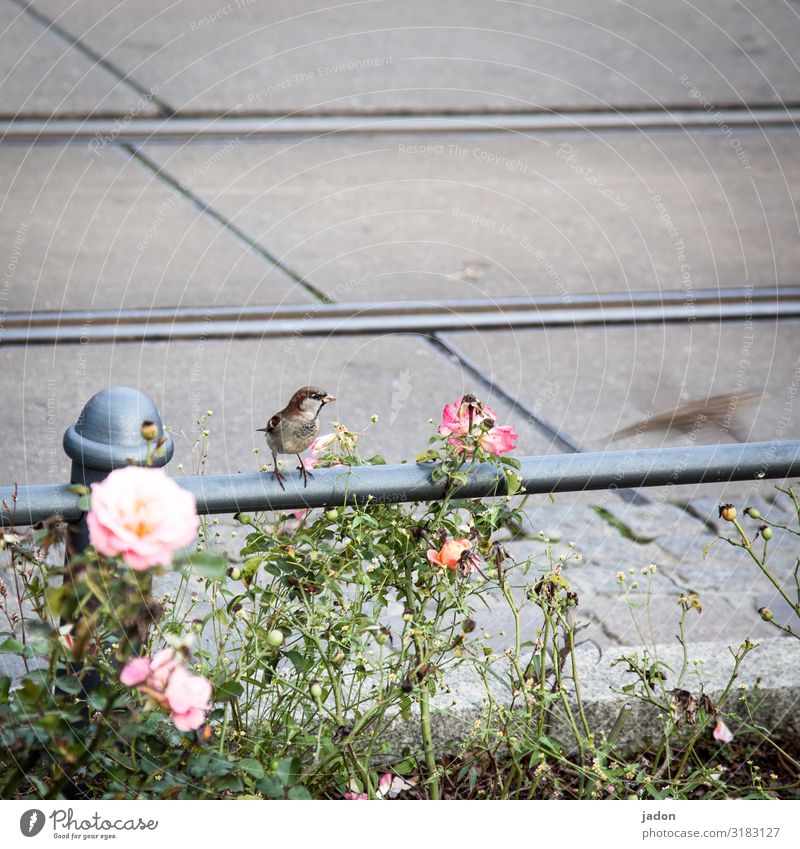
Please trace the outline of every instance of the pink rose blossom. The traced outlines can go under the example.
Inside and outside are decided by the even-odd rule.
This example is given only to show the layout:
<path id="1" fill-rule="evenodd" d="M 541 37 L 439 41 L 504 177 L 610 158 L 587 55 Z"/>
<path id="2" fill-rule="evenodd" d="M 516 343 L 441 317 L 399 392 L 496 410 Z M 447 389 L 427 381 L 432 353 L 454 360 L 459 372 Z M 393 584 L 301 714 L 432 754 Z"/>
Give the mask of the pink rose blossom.
<path id="1" fill-rule="evenodd" d="M 733 734 L 720 717 L 717 717 L 716 724 L 713 733 L 714 740 L 724 743 L 730 743 L 733 739 Z"/>
<path id="2" fill-rule="evenodd" d="M 131 659 L 121 671 L 120 680 L 125 686 L 135 686 L 155 702 L 170 712 L 171 718 L 177 729 L 181 731 L 197 730 L 204 722 L 206 714 L 210 708 L 212 689 L 210 682 L 202 676 L 190 674 L 172 648 L 167 648 L 158 652 L 150 659 L 139 657 Z"/>
<path id="3" fill-rule="evenodd" d="M 188 731 L 197 729 L 204 723 L 206 714 L 210 707 L 212 687 L 209 681 L 203 677 L 189 674 L 184 667 L 179 667 L 172 672 L 169 678 L 165 693 L 172 720 L 179 731 Z"/>
<path id="4" fill-rule="evenodd" d="M 311 443 L 310 450 L 313 458 L 327 451 L 325 450 L 337 440 L 337 433 L 330 433 L 325 435 L 319 436 Z"/>
<path id="5" fill-rule="evenodd" d="M 513 426 L 497 426 L 492 428 L 480 438 L 480 444 L 482 449 L 488 453 L 498 455 L 511 451 L 516 447 L 515 442 L 519 437 Z"/>
<path id="6" fill-rule="evenodd" d="M 136 686 L 146 681 L 150 674 L 150 662 L 147 658 L 137 657 L 129 661 L 124 667 L 120 675 L 120 679 L 123 684 L 127 686 Z"/>
<path id="7" fill-rule="evenodd" d="M 92 484 L 91 509 L 87 517 L 90 541 L 99 553 L 108 556 L 122 555 L 123 560 L 135 570 L 145 570 L 153 566 L 170 564 L 175 551 L 189 544 L 195 539 L 199 526 L 194 496 L 168 477 L 163 469 L 129 466 L 112 471 L 101 483 Z"/>
<path id="8" fill-rule="evenodd" d="M 385 773 L 380 776 L 377 796 L 382 799 L 388 798 L 393 800 L 401 793 L 412 788 L 413 785 L 409 783 L 399 776 L 395 776 L 389 773 Z"/>
<path id="9" fill-rule="evenodd" d="M 452 404 L 445 406 L 439 428 L 440 434 L 448 437 L 448 443 L 470 454 L 472 453 L 464 445 L 464 436 L 480 437 L 480 446 L 485 452 L 498 455 L 514 450 L 518 434 L 512 426 L 495 426 L 496 414 L 492 408 L 475 403 L 466 403 L 461 398 Z M 488 431 L 482 432 L 479 426 L 485 423 L 492 425 Z M 470 412 L 471 414 L 472 432 L 468 433 L 470 426 Z"/>
<path id="10" fill-rule="evenodd" d="M 359 793 L 351 791 L 346 791 L 343 797 L 347 800 L 368 800 L 369 798 L 368 793 Z"/>
<path id="11" fill-rule="evenodd" d="M 442 415 L 442 421 L 439 427 L 440 435 L 466 435 L 469 427 L 470 405 L 463 402 L 463 398 L 459 398 L 456 402 L 445 406 Z M 472 406 L 472 428 L 489 418 L 492 422 L 496 421 L 496 415 L 493 409 L 483 405 L 480 411 Z"/>

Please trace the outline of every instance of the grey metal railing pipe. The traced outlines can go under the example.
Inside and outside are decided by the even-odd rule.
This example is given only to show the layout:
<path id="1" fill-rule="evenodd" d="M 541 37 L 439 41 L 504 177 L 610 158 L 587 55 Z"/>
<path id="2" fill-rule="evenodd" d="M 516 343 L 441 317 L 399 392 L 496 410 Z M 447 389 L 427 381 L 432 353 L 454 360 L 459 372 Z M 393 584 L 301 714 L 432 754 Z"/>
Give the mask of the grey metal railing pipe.
<path id="1" fill-rule="evenodd" d="M 523 486 L 528 493 L 560 492 L 783 478 L 800 476 L 800 441 L 769 442 L 540 456 L 520 458 Z M 177 477 L 177 482 L 196 496 L 200 513 L 211 514 L 332 506 L 357 502 L 400 502 L 440 499 L 444 493 L 444 484 L 431 482 L 431 466 L 404 464 L 316 470 L 304 489 L 300 473 L 287 474 L 285 491 L 274 481 L 271 473 Z M 63 486 L 20 487 L 15 505 L 14 523 L 21 526 L 41 521 L 59 510 L 68 522 L 80 518 L 78 496 Z M 492 463 L 474 466 L 468 482 L 458 492 L 459 497 L 488 497 L 505 494 L 505 480 Z M 0 489 L 3 524 L 12 521 L 5 504 L 11 505 L 12 488 Z"/>

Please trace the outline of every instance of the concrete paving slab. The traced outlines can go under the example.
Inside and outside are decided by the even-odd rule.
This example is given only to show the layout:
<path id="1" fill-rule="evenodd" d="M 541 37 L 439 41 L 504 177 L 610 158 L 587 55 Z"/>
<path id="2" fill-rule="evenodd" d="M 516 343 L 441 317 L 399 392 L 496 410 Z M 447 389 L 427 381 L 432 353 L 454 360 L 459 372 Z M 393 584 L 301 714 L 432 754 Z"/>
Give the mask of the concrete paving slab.
<path id="1" fill-rule="evenodd" d="M 129 121 L 137 116 L 153 116 L 157 111 L 149 98 L 136 92 L 103 67 L 97 65 L 22 11 L 17 5 L 4 0 L 0 7 L 0 79 L 2 86 L 0 113 L 4 118 L 27 117 L 127 116 Z"/>
<path id="2" fill-rule="evenodd" d="M 669 131 L 646 134 L 507 136 L 450 135 L 399 138 L 349 138 L 242 144 L 234 156 L 214 157 L 219 145 L 148 145 L 145 152 L 181 180 L 195 175 L 198 190 L 253 237 L 337 301 L 512 296 L 543 294 L 560 296 L 568 307 L 572 294 L 666 289 L 692 291 L 703 287 L 796 284 L 800 244 L 795 185 L 800 184 L 799 142 L 794 131 L 738 132 L 734 139 L 747 156 L 744 163 L 722 130 L 687 134 Z"/>
<path id="3" fill-rule="evenodd" d="M 0 234 L 4 247 L 3 307 L 8 310 L 102 308 L 296 302 L 310 301 L 308 294 L 283 272 L 276 270 L 135 161 L 122 150 L 99 142 L 90 146 L 46 147 L 4 146 L 0 154 L 0 195 L 3 211 Z M 221 151 L 218 155 L 235 155 L 235 146 Z"/>
<path id="4" fill-rule="evenodd" d="M 796 99 L 796 66 L 791 57 L 800 37 L 800 23 L 791 5 L 777 0 L 711 0 L 700 7 L 644 0 L 633 5 L 604 0 L 549 0 L 533 4 L 461 0 L 456 10 L 451 4 L 406 0 L 330 5 L 314 0 L 199 0 L 163 4 L 157 0 L 122 3 L 111 9 L 101 0 L 79 0 L 66 7 L 58 0 L 34 0 L 36 9 L 58 19 L 70 32 L 148 84 L 156 84 L 171 106 L 185 112 L 283 113 L 296 111 L 341 112 L 523 110 L 711 104 L 774 103 Z"/>
<path id="5" fill-rule="evenodd" d="M 321 385 L 338 399 L 324 414 L 322 428 L 328 429 L 332 419 L 359 430 L 369 426 L 371 414 L 379 414 L 380 422 L 369 430 L 363 446 L 368 456 L 381 452 L 390 463 L 411 460 L 426 447 L 434 428 L 427 419 L 439 421 L 443 405 L 470 391 L 482 394 L 470 378 L 421 339 L 412 337 L 354 337 L 325 339 L 214 341 L 136 344 L 0 348 L 7 418 L 4 425 L 7 436 L 0 449 L 3 484 L 52 483 L 68 480 L 69 463 L 61 447 L 63 433 L 76 419 L 87 398 L 110 384 L 136 387 L 153 397 L 167 426 L 187 434 L 187 439 L 177 439 L 171 472 L 178 475 L 177 464 L 184 463 L 188 474 L 193 467 L 190 447 L 203 428 L 196 421 L 208 408 L 215 412 L 205 425 L 210 432 L 207 473 L 256 472 L 263 463 L 271 463 L 262 435 L 255 432 L 302 385 Z M 512 417 L 503 401 L 491 400 L 501 420 L 515 425 L 520 433 L 519 453 L 545 452 L 546 444 L 519 414 Z"/>

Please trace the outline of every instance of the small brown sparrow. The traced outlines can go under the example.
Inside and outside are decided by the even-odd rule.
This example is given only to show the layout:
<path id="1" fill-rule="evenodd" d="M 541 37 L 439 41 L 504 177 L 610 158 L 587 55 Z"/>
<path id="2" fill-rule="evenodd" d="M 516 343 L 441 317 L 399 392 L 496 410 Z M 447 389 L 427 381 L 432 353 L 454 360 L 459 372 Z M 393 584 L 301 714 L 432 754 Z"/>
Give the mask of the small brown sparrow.
<path id="1" fill-rule="evenodd" d="M 271 417 L 265 427 L 257 430 L 265 433 L 267 444 L 272 453 L 274 468 L 273 475 L 284 490 L 284 478 L 279 469 L 277 454 L 295 454 L 299 462 L 298 470 L 302 472 L 305 488 L 309 476 L 313 476 L 305 467 L 299 455 L 308 448 L 319 433 L 320 427 L 318 417 L 322 407 L 336 399 L 317 387 L 305 387 L 296 391 L 285 408 Z"/>

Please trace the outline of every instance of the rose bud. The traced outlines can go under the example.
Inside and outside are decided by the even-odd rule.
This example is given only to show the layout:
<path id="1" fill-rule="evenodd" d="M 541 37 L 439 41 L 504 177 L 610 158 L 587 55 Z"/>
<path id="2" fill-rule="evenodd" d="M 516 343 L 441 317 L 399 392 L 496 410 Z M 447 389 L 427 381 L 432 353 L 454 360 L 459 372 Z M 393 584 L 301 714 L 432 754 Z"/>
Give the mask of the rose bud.
<path id="1" fill-rule="evenodd" d="M 155 440 L 159 434 L 157 425 L 152 421 L 146 420 L 141 423 L 141 434 L 144 439 L 149 442 Z"/>
<path id="2" fill-rule="evenodd" d="M 752 507 L 747 507 L 744 512 L 751 518 L 756 519 L 760 519 L 761 515 L 760 511 L 756 508 Z"/>
<path id="3" fill-rule="evenodd" d="M 273 647 L 276 648 L 280 647 L 284 640 L 284 636 L 283 632 L 278 629 L 273 630 L 269 631 L 266 637 L 268 644 Z"/>
<path id="4" fill-rule="evenodd" d="M 735 506 L 731 504 L 725 504 L 720 506 L 719 511 L 719 517 L 727 521 L 732 522 L 737 518 L 737 511 Z"/>
<path id="5" fill-rule="evenodd" d="M 772 528 L 766 525 L 761 525 L 763 526 L 758 527 L 762 537 L 765 541 L 769 541 L 773 537 L 773 533 Z"/>
<path id="6" fill-rule="evenodd" d="M 321 700 L 322 692 L 321 684 L 317 681 L 313 681 L 310 686 L 310 693 L 313 698 L 317 701 Z"/>
<path id="7" fill-rule="evenodd" d="M 474 631 L 476 627 L 476 621 L 470 618 L 466 618 L 462 623 L 462 629 L 464 633 L 470 633 Z"/>
<path id="8" fill-rule="evenodd" d="M 764 608 L 760 608 L 759 613 L 762 619 L 763 620 L 768 622 L 773 620 L 774 616 L 773 612 L 767 607 L 762 607 Z"/>

